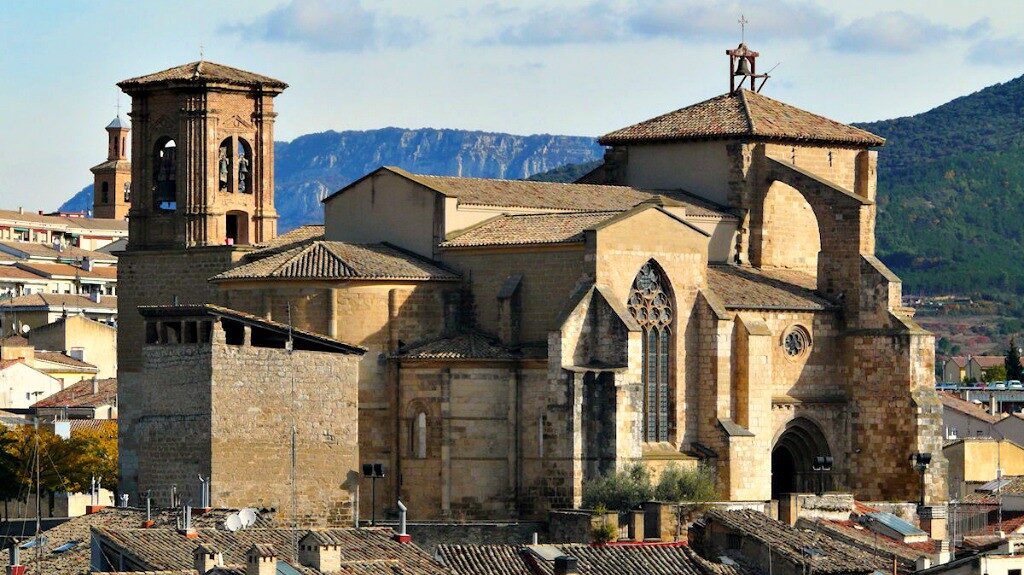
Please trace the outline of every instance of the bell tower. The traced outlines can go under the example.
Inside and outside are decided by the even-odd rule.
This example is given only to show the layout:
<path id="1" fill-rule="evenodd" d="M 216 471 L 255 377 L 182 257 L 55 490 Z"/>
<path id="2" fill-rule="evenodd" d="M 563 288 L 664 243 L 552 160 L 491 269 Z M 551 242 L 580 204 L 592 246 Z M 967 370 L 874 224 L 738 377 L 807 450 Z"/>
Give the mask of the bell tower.
<path id="1" fill-rule="evenodd" d="M 131 116 L 133 125 L 132 172 L 135 189 L 130 212 L 130 249 L 167 249 L 227 245 L 247 245 L 264 243 L 275 237 L 277 216 L 274 206 L 273 149 L 273 99 L 288 86 L 279 80 L 207 61 L 200 61 L 124 81 L 117 85 L 132 98 Z"/>
<path id="2" fill-rule="evenodd" d="M 131 164 L 127 156 L 127 145 L 130 128 L 127 122 L 119 114 L 105 128 L 108 134 L 108 160 L 90 169 L 94 175 L 94 190 L 93 213 L 94 218 L 118 219 L 122 220 L 126 218 L 130 207 L 131 185 Z"/>

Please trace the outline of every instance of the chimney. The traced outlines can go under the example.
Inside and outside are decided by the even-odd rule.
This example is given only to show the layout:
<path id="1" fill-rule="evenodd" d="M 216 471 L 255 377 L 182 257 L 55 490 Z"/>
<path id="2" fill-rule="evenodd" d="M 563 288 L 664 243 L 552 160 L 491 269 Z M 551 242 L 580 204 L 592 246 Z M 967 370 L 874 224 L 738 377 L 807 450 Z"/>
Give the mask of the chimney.
<path id="1" fill-rule="evenodd" d="M 299 548 L 299 561 L 301 565 L 311 568 L 323 573 L 337 572 L 341 570 L 341 554 L 339 544 L 324 533 L 310 530 L 300 541 Z"/>
<path id="2" fill-rule="evenodd" d="M 208 545 L 204 544 L 200 544 L 193 552 L 194 566 L 200 575 L 203 575 L 213 568 L 223 566 L 223 555 Z"/>
<path id="3" fill-rule="evenodd" d="M 92 395 L 97 395 L 99 392 L 98 379 L 94 376 L 91 381 L 92 385 Z"/>
<path id="4" fill-rule="evenodd" d="M 23 206 L 19 206 L 18 211 L 19 214 L 24 214 L 24 211 Z"/>
<path id="5" fill-rule="evenodd" d="M 9 553 L 10 561 L 5 573 L 8 575 L 24 575 L 26 570 L 25 566 L 20 564 L 20 555 L 18 545 L 17 543 L 12 543 L 9 547 Z"/>
<path id="6" fill-rule="evenodd" d="M 397 504 L 399 511 L 399 532 L 393 536 L 393 539 L 401 543 L 407 543 L 411 542 L 412 538 L 407 532 L 407 526 L 406 522 L 407 512 L 407 507 L 399 500 Z"/>
<path id="7" fill-rule="evenodd" d="M 574 575 L 579 573 L 578 568 L 578 561 L 575 557 L 567 556 L 560 556 L 555 558 L 554 563 L 554 575 Z"/>
<path id="8" fill-rule="evenodd" d="M 246 562 L 245 575 L 276 575 L 277 563 L 276 553 L 273 546 L 268 544 L 253 544 L 246 553 Z"/>

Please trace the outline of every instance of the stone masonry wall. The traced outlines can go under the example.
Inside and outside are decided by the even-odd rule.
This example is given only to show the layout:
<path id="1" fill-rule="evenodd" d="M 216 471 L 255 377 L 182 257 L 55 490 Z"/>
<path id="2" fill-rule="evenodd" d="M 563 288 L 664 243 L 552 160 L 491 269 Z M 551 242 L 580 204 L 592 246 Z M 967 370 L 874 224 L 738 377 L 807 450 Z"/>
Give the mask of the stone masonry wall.
<path id="1" fill-rule="evenodd" d="M 183 250 L 149 251 L 134 251 L 130 249 L 120 254 L 118 265 L 118 369 L 121 374 L 142 369 L 142 348 L 145 340 L 142 317 L 137 313 L 137 307 L 145 305 L 170 305 L 177 299 L 181 304 L 222 303 L 216 286 L 206 281 L 211 277 L 229 269 L 248 249 L 221 246 Z"/>
<path id="2" fill-rule="evenodd" d="M 296 497 L 297 520 L 300 525 L 351 525 L 354 499 L 359 480 L 357 356 L 324 352 L 296 351 L 224 344 L 221 332 L 214 331 L 212 364 L 212 500 L 215 506 L 233 507 L 248 506 L 277 508 L 278 519 L 289 523 L 293 517 L 292 489 Z M 296 461 L 296 481 L 292 481 L 292 425 L 295 429 Z"/>

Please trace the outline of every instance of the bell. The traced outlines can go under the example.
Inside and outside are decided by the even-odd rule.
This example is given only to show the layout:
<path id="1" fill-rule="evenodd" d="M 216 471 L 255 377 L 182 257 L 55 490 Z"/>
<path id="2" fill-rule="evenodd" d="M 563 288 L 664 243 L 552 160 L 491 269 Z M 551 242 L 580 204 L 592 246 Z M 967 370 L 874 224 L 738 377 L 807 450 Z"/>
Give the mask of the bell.
<path id="1" fill-rule="evenodd" d="M 739 57 L 734 76 L 747 76 L 751 75 L 751 72 L 748 60 L 746 57 Z"/>

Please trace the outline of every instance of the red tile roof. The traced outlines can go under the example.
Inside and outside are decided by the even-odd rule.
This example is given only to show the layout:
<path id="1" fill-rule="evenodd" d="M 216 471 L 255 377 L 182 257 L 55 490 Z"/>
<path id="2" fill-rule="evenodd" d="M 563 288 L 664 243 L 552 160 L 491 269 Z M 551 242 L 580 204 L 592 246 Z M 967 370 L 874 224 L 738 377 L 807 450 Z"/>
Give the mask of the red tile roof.
<path id="1" fill-rule="evenodd" d="M 55 363 L 74 368 L 92 370 L 96 370 L 97 366 L 70 356 L 62 352 L 37 350 L 34 354 L 35 359 L 51 363 Z"/>
<path id="2" fill-rule="evenodd" d="M 0 360 L 0 370 L 6 369 L 18 363 L 24 363 L 24 358 L 15 358 L 17 359 Z"/>
<path id="3" fill-rule="evenodd" d="M 603 145 L 667 141 L 699 140 L 729 138 L 749 138 L 825 142 L 863 146 L 879 146 L 884 144 L 884 139 L 868 132 L 795 107 L 748 90 L 740 90 L 735 93 L 726 94 L 611 132 L 599 138 L 598 142 Z"/>
<path id="4" fill-rule="evenodd" d="M 155 84 L 178 84 L 183 83 L 201 85 L 210 83 L 231 85 L 274 88 L 283 90 L 287 88 L 287 84 L 277 79 L 209 61 L 202 60 L 173 67 L 159 72 L 127 79 L 118 83 L 119 87 L 126 90 Z"/>
<path id="5" fill-rule="evenodd" d="M 117 311 L 117 296 L 102 296 L 99 303 L 93 301 L 87 296 L 71 294 L 31 294 L 16 297 L 0 303 L 0 308 L 44 307 L 53 310 L 65 308 L 69 311 L 73 309 L 102 309 L 112 311 Z"/>
<path id="6" fill-rule="evenodd" d="M 33 404 L 32 408 L 53 407 L 95 407 L 112 404 L 116 400 L 117 390 L 117 378 L 109 378 L 96 381 L 97 390 L 94 394 L 92 380 L 83 380 L 71 385 L 56 393 Z"/>
<path id="7" fill-rule="evenodd" d="M 954 410 L 989 423 L 995 423 L 1001 419 L 990 414 L 980 405 L 965 400 L 950 392 L 944 391 L 939 391 L 938 393 L 940 400 L 945 408 Z"/>

